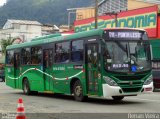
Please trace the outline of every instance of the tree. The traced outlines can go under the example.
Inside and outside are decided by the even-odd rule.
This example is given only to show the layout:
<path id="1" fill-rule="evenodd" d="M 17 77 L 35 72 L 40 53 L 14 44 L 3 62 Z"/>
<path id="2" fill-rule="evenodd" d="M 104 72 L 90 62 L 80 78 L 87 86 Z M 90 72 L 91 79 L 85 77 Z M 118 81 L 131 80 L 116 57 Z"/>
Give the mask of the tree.
<path id="1" fill-rule="evenodd" d="M 11 19 L 30 20 L 34 20 L 38 21 L 43 24 L 53 24 L 60 25 L 67 24 L 67 9 L 71 8 L 88 7 L 94 5 L 94 0 L 9 0 L 4 6 L 0 7 L 0 27 L 3 27 L 7 19 Z M 73 22 L 73 20 L 75 19 L 71 18 Z"/>
<path id="2" fill-rule="evenodd" d="M 5 55 L 6 51 L 6 47 L 13 44 L 16 39 L 14 38 L 15 39 L 9 38 L 7 39 L 2 39 L 1 42 L 2 53 Z"/>

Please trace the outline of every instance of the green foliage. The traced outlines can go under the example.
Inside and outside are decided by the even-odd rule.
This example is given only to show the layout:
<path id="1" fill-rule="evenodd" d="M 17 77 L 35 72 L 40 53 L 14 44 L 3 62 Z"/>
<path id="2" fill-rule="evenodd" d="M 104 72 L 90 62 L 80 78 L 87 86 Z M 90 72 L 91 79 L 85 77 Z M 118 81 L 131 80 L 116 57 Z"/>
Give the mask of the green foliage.
<path id="1" fill-rule="evenodd" d="M 67 13 L 67 9 L 70 8 L 76 8 L 88 6 L 93 5 L 94 1 L 95 0 L 11 0 L 2 7 L 0 7 L 0 27 L 2 27 L 8 18 L 9 19 L 13 19 L 32 20 L 36 20 L 44 24 L 54 24 L 58 25 L 63 24 L 67 24 L 67 18 L 68 20 Z"/>
<path id="2" fill-rule="evenodd" d="M 1 39 L 1 43 L 2 53 L 5 54 L 6 52 L 6 47 L 13 44 L 16 39 L 13 39 L 10 38 L 6 39 Z"/>

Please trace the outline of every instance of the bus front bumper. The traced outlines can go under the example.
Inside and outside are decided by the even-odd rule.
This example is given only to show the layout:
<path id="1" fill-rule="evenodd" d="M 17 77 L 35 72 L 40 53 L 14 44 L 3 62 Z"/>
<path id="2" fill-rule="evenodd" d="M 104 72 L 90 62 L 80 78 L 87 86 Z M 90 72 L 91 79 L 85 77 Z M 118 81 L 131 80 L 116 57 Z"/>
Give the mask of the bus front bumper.
<path id="1" fill-rule="evenodd" d="M 145 93 L 149 93 L 153 92 L 153 82 L 148 85 L 143 85 L 142 89 L 140 90 L 142 91 L 136 92 L 126 92 L 128 93 L 124 92 L 123 92 L 122 88 L 118 86 L 110 86 L 107 84 L 103 84 L 102 88 L 103 86 L 103 97 L 107 97 L 118 96 L 132 96 Z"/>

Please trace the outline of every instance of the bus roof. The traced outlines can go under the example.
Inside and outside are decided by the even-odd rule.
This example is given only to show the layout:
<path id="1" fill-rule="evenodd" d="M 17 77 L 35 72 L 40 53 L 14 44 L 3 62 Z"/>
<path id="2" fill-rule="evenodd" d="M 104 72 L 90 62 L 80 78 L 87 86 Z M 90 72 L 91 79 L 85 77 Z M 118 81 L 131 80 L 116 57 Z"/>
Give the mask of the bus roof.
<path id="1" fill-rule="evenodd" d="M 35 37 L 31 42 L 27 42 L 19 44 L 15 44 L 7 46 L 6 50 L 7 48 L 7 50 L 21 48 L 21 47 L 25 47 L 34 46 L 42 44 L 55 42 L 60 41 L 68 40 L 77 39 L 79 38 L 93 36 L 100 35 L 102 34 L 104 30 L 100 29 L 95 29 L 97 30 L 93 30 L 82 32 L 76 33 L 69 35 L 63 36 L 59 35 L 61 36 L 57 35 L 55 38 L 55 35 L 50 35 L 43 37 L 45 36 L 39 37 L 36 39 Z"/>
<path id="2" fill-rule="evenodd" d="M 54 33 L 56 34 L 47 35 L 39 37 L 33 38 L 31 41 L 41 40 L 47 38 L 53 38 L 54 37 L 61 36 L 61 34 L 59 33 Z"/>
<path id="3" fill-rule="evenodd" d="M 104 29 L 105 30 L 135 30 L 146 31 L 144 29 L 136 28 L 130 28 L 126 27 L 120 28 L 116 27 L 118 28 L 114 28 Z"/>
<path id="4" fill-rule="evenodd" d="M 32 46 L 40 45 L 42 44 L 55 42 L 67 40 L 78 39 L 78 38 L 87 37 L 99 35 L 102 35 L 103 31 L 106 30 L 110 30 L 114 29 L 117 30 L 115 29 L 119 30 L 117 29 L 130 30 L 128 29 L 137 30 L 143 30 L 141 29 L 125 28 L 112 28 L 108 29 L 96 29 L 88 31 L 87 31 L 76 33 L 69 35 L 63 36 L 59 34 L 54 34 L 40 37 L 36 38 L 34 38 L 31 42 L 27 42 L 19 44 L 14 44 L 9 46 L 8 45 L 6 49 L 8 50 L 13 49 L 22 48 Z"/>

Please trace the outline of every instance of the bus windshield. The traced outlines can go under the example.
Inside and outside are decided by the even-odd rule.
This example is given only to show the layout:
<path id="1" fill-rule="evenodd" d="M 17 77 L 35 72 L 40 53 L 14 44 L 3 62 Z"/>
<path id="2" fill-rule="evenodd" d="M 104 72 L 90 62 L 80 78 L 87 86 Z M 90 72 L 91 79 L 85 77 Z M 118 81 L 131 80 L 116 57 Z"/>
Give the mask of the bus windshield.
<path id="1" fill-rule="evenodd" d="M 137 72 L 146 71 L 151 69 L 150 65 L 151 61 L 150 56 L 150 45 L 145 41 L 128 41 L 106 41 L 105 45 L 105 49 L 103 57 L 104 57 L 104 63 L 105 69 L 109 71 L 122 72 Z"/>

